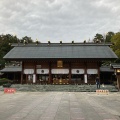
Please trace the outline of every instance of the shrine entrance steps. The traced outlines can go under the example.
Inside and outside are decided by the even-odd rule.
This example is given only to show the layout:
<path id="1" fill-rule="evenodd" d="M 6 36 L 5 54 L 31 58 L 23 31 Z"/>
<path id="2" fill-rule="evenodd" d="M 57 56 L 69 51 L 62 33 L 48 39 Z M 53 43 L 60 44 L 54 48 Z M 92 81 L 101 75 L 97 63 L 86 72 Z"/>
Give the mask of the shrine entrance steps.
<path id="1" fill-rule="evenodd" d="M 44 92 L 55 91 L 59 92 L 57 91 L 72 92 L 96 92 L 97 88 L 97 86 L 95 85 L 38 85 L 30 84 L 32 85 L 28 84 L 24 84 L 22 85 L 20 84 L 15 84 L 11 85 L 11 88 L 15 88 L 17 92 L 18 91 L 23 91 L 28 92 L 26 91 L 35 92 Z M 118 90 L 115 86 L 111 85 L 104 85 L 104 88 L 101 84 L 101 88 L 99 89 L 105 90 L 109 90 L 109 92 L 118 92 Z M 0 91 L 2 91 L 4 89 L 3 86 L 0 86 Z"/>

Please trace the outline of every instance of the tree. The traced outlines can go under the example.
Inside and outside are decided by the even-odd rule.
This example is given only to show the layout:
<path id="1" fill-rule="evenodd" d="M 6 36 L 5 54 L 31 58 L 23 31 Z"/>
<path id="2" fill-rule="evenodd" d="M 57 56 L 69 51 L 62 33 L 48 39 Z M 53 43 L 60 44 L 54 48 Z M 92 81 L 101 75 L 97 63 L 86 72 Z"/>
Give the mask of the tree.
<path id="1" fill-rule="evenodd" d="M 18 38 L 9 34 L 5 34 L 7 35 L 0 35 L 0 61 L 1 67 L 4 67 L 5 61 L 3 58 L 5 54 L 11 50 L 12 48 L 13 47 L 8 44 L 11 43 L 17 43 Z"/>
<path id="2" fill-rule="evenodd" d="M 0 35 L 0 62 L 1 68 L 4 67 L 5 63 L 5 60 L 3 58 L 5 55 L 6 54 L 13 48 L 10 44 L 15 43 L 21 42 L 20 41 L 19 37 L 18 39 L 17 36 L 9 35 L 11 34 L 7 34 L 5 35 Z M 21 41 L 23 42 L 25 40 L 30 43 L 31 43 L 34 41 L 29 37 L 26 36 L 22 38 Z"/>
<path id="3" fill-rule="evenodd" d="M 116 34 L 112 36 L 111 41 L 113 43 L 112 48 L 113 50 L 119 58 L 120 60 L 120 32 L 116 33 Z"/>
<path id="4" fill-rule="evenodd" d="M 105 42 L 111 42 L 111 40 L 112 36 L 116 33 L 112 32 L 108 32 L 105 36 Z"/>
<path id="5" fill-rule="evenodd" d="M 21 43 L 25 43 L 23 42 L 26 41 L 26 43 L 33 43 L 33 39 L 32 41 L 31 37 L 28 37 L 27 36 L 23 37 L 20 41 Z"/>
<path id="6" fill-rule="evenodd" d="M 97 33 L 94 38 L 93 41 L 93 42 L 98 43 L 104 42 L 104 38 L 102 34 L 99 34 Z"/>

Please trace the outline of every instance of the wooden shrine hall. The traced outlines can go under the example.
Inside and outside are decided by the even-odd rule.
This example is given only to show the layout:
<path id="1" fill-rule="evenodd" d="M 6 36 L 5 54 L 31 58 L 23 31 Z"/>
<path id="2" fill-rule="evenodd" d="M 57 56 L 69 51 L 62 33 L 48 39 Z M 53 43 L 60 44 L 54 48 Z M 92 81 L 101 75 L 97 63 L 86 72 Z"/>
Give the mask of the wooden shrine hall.
<path id="1" fill-rule="evenodd" d="M 114 60 L 118 58 L 115 53 L 111 50 L 110 45 L 112 44 L 94 43 L 61 43 L 63 42 L 57 43 L 53 43 L 47 42 L 49 43 L 29 44 L 24 44 L 20 43 L 11 45 L 14 46 L 12 50 L 7 53 L 4 57 L 5 60 L 10 61 L 15 61 L 20 63 L 21 65 L 21 77 L 20 83 L 23 84 L 35 84 L 44 83 L 42 82 L 49 84 L 74 84 L 75 82 L 78 84 L 95 84 L 95 78 L 100 75 L 100 68 L 103 61 L 107 61 Z"/>

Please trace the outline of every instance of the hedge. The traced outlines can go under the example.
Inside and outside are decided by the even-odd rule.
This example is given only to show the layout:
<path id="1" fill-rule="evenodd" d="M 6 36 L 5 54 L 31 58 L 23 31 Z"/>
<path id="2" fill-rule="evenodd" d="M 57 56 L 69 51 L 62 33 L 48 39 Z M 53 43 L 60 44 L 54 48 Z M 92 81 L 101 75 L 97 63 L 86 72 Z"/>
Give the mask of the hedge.
<path id="1" fill-rule="evenodd" d="M 12 83 L 12 81 L 6 78 L 1 78 L 0 81 L 0 85 L 2 85 L 8 83 Z"/>

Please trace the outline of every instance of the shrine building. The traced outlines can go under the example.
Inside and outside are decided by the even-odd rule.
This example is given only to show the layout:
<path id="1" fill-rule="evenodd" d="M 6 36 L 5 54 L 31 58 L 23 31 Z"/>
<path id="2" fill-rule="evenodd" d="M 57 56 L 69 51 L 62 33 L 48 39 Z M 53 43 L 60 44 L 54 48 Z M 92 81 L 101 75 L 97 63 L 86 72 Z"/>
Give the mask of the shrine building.
<path id="1" fill-rule="evenodd" d="M 61 43 L 63 42 L 57 43 L 53 43 L 47 42 L 49 43 L 29 44 L 24 44 L 20 43 L 16 44 L 13 44 L 14 47 L 4 56 L 4 59 L 8 61 L 15 61 L 21 65 L 19 81 L 22 84 L 39 84 L 43 82 L 47 83 L 48 84 L 74 84 L 75 82 L 78 84 L 95 84 L 95 79 L 98 75 L 100 78 L 100 68 L 104 60 L 105 61 L 110 61 L 114 60 L 118 58 L 115 53 L 114 53 L 110 47 L 111 44 L 98 43 Z"/>

